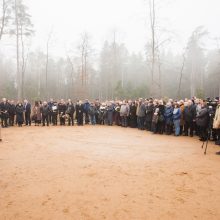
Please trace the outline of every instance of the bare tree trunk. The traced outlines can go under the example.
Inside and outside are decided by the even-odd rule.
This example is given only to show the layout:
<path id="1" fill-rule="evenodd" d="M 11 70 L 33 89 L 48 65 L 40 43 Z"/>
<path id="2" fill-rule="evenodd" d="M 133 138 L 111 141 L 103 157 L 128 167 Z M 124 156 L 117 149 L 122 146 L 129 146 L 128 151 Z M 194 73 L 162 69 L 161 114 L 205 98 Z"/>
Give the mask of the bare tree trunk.
<path id="1" fill-rule="evenodd" d="M 155 65 L 155 0 L 149 0 L 150 12 L 150 18 L 151 34 L 152 40 L 151 51 L 152 55 L 151 66 L 151 90 L 150 88 L 151 92 L 151 94 L 152 96 L 154 92 L 153 89 L 154 91 L 154 86 L 155 82 L 154 81 Z"/>
<path id="2" fill-rule="evenodd" d="M 2 37 L 4 33 L 5 21 L 6 14 L 7 6 L 5 2 L 5 0 L 2 0 L 2 16 L 1 21 L 0 36 L 0 42 L 2 38 Z"/>
<path id="3" fill-rule="evenodd" d="M 185 61 L 186 59 L 184 54 L 183 56 L 183 61 L 180 73 L 180 77 L 178 89 L 178 98 L 182 98 L 180 96 L 181 92 L 181 88 L 182 80 L 183 72 L 185 65 Z"/>
<path id="4" fill-rule="evenodd" d="M 71 97 L 73 98 L 74 88 L 74 67 L 73 63 L 68 55 L 67 57 L 71 66 L 71 74 L 70 72 L 71 80 L 71 90 L 70 88 L 71 93 Z"/>
<path id="5" fill-rule="evenodd" d="M 160 58 L 160 54 L 158 51 L 158 65 L 159 79 L 158 85 L 159 91 L 159 96 L 162 97 L 162 80 L 161 65 Z"/>
<path id="6" fill-rule="evenodd" d="M 16 56 L 17 68 L 17 96 L 18 100 L 21 100 L 22 96 L 21 86 L 21 82 L 20 67 L 19 60 L 20 62 L 19 51 L 19 24 L 18 19 L 17 4 L 17 0 L 15 0 L 14 5 L 15 3 L 15 16 L 16 32 L 16 52 L 17 58 Z"/>
<path id="7" fill-rule="evenodd" d="M 45 86 L 46 98 L 47 100 L 49 99 L 48 95 L 49 97 L 48 84 L 48 70 L 49 54 L 49 45 L 52 33 L 52 30 L 49 34 L 47 41 L 46 50 L 46 61 L 45 76 Z"/>
<path id="8" fill-rule="evenodd" d="M 21 27 L 21 47 L 22 61 L 21 76 L 21 98 L 23 99 L 25 94 L 24 93 L 24 87 L 25 75 L 26 65 L 28 57 L 28 52 L 27 55 L 26 59 L 25 57 L 25 50 L 24 45 L 23 34 L 22 25 Z"/>
<path id="9" fill-rule="evenodd" d="M 191 92 L 191 97 L 194 97 L 195 95 L 195 90 L 194 77 L 194 73 L 195 75 L 194 70 L 194 64 L 192 59 L 191 68 L 191 85 L 190 86 L 191 90 L 190 88 Z"/>

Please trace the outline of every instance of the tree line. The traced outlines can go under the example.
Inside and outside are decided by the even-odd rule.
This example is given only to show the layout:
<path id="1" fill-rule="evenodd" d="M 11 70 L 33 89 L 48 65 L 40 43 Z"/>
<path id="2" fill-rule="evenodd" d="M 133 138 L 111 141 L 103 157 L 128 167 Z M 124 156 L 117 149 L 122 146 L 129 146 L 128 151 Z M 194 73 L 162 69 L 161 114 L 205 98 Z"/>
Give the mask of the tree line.
<path id="1" fill-rule="evenodd" d="M 208 35 L 207 31 L 204 27 L 200 26 L 195 29 L 189 38 L 187 44 L 183 49 L 182 54 L 175 54 L 171 51 L 167 49 L 171 37 L 159 38 L 161 31 L 157 27 L 158 22 L 156 9 L 154 0 L 149 0 L 149 11 L 150 35 L 146 40 L 145 54 L 131 52 L 127 49 L 126 45 L 117 41 L 117 32 L 112 33 L 112 41 L 107 41 L 103 42 L 101 51 L 96 51 L 92 44 L 91 40 L 92 36 L 88 33 L 82 33 L 79 39 L 79 43 L 74 48 L 70 48 L 66 55 L 58 58 L 54 56 L 50 52 L 51 37 L 53 39 L 53 32 L 51 31 L 46 42 L 46 51 L 41 50 L 29 51 L 31 39 L 34 35 L 34 27 L 31 16 L 28 9 L 23 0 L 1 0 L 0 25 L 0 46 L 8 38 L 12 38 L 16 49 L 15 53 L 16 61 L 1 54 L 0 65 L 0 96 L 20 100 L 26 98 L 30 100 L 55 98 L 90 99 L 98 98 L 102 100 L 120 98 L 157 97 L 167 97 L 180 98 L 196 96 L 201 98 L 218 96 L 220 93 L 220 54 L 219 39 L 215 39 L 216 45 L 216 49 L 209 50 L 205 49 L 204 40 Z"/>

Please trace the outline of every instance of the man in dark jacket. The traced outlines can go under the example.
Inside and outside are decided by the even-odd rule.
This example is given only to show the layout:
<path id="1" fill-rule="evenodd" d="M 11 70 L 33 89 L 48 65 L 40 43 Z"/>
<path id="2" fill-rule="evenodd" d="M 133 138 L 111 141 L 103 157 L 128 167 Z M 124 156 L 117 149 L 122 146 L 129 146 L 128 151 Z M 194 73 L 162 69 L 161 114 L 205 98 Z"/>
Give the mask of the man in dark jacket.
<path id="1" fill-rule="evenodd" d="M 137 117 L 138 129 L 143 130 L 144 130 L 144 125 L 145 113 L 146 109 L 145 108 L 145 104 L 143 102 L 142 98 L 140 98 L 138 103 L 137 110 Z"/>
<path id="2" fill-rule="evenodd" d="M 6 99 L 7 98 L 3 98 L 1 103 L 0 104 L 1 121 L 1 123 L 3 128 L 6 127 L 4 128 L 8 127 L 8 115 L 9 117 L 8 112 L 9 108 L 9 104 Z"/>
<path id="3" fill-rule="evenodd" d="M 68 98 L 67 108 L 66 113 L 68 116 L 68 123 L 69 127 L 70 125 L 74 126 L 74 116 L 75 108 L 73 103 L 70 98 L 69 100 Z"/>
<path id="4" fill-rule="evenodd" d="M 171 134 L 173 130 L 173 107 L 171 102 L 168 102 L 166 105 L 164 114 L 165 120 L 165 130 L 167 135 L 171 135 Z"/>
<path id="5" fill-rule="evenodd" d="M 88 100 L 89 99 L 86 99 L 83 105 L 83 108 L 85 116 L 85 124 L 89 124 L 89 112 L 90 104 Z"/>
<path id="6" fill-rule="evenodd" d="M 76 105 L 76 117 L 78 126 L 83 126 L 83 112 L 84 108 L 83 110 L 83 105 L 81 100 L 79 100 Z"/>
<path id="7" fill-rule="evenodd" d="M 45 125 L 45 121 L 47 124 L 48 127 L 49 125 L 49 111 L 50 113 L 49 107 L 46 101 L 44 101 L 42 107 L 41 106 L 42 121 L 44 127 Z"/>
<path id="8" fill-rule="evenodd" d="M 61 99 L 60 103 L 58 105 L 58 112 L 60 120 L 60 125 L 64 125 L 65 127 L 65 116 L 67 107 L 64 101 L 64 99 Z"/>
<path id="9" fill-rule="evenodd" d="M 196 116 L 196 112 L 194 106 L 193 108 L 193 104 L 191 100 L 189 100 L 187 106 L 185 108 L 183 113 L 183 117 L 185 122 L 185 136 L 188 136 L 188 131 L 190 128 L 190 136 L 193 137 L 194 125 L 195 118 Z"/>
<path id="10" fill-rule="evenodd" d="M 92 104 L 91 102 L 90 107 L 88 113 L 89 113 L 91 124 L 94 125 L 96 124 L 96 120 L 95 116 L 97 111 L 96 107 L 93 102 Z"/>
<path id="11" fill-rule="evenodd" d="M 154 110 L 153 101 L 151 98 L 147 104 L 146 109 L 145 125 L 147 131 L 151 131 L 151 127 L 153 115 L 154 111 L 152 110 Z"/>
<path id="12" fill-rule="evenodd" d="M 14 126 L 14 122 L 16 113 L 16 107 L 13 100 L 12 99 L 9 103 L 9 111 L 8 109 L 9 117 L 9 124 L 10 126 Z"/>
<path id="13" fill-rule="evenodd" d="M 49 111 L 50 109 L 49 116 L 49 121 L 50 125 L 52 122 L 54 125 L 53 120 L 53 109 L 52 109 L 54 105 L 54 101 L 53 98 L 50 98 L 50 101 L 48 103 Z"/>
<path id="14" fill-rule="evenodd" d="M 29 100 L 24 100 L 24 105 L 25 119 L 25 123 L 27 127 L 27 125 L 31 126 L 31 116 L 30 118 L 31 114 L 31 104 L 27 101 Z"/>
<path id="15" fill-rule="evenodd" d="M 206 103 L 202 103 L 201 105 L 201 109 L 199 113 L 196 118 L 196 124 L 199 128 L 200 132 L 200 140 L 203 141 L 207 140 L 208 137 L 207 132 L 208 127 L 209 123 L 209 113 Z"/>

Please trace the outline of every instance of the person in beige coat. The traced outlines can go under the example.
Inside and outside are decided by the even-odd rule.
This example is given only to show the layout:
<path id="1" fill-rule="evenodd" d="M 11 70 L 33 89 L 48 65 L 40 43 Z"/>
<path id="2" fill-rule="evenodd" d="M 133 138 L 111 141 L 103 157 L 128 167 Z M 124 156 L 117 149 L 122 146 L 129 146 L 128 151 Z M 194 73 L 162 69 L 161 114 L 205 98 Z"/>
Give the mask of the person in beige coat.
<path id="1" fill-rule="evenodd" d="M 213 129 L 217 130 L 216 131 L 217 137 L 217 141 L 215 143 L 216 145 L 220 145 L 220 101 L 219 103 L 216 110 L 215 115 L 213 122 Z"/>
<path id="2" fill-rule="evenodd" d="M 214 120 L 213 123 L 213 128 L 216 129 L 220 129 L 220 103 L 217 107 L 215 114 Z"/>

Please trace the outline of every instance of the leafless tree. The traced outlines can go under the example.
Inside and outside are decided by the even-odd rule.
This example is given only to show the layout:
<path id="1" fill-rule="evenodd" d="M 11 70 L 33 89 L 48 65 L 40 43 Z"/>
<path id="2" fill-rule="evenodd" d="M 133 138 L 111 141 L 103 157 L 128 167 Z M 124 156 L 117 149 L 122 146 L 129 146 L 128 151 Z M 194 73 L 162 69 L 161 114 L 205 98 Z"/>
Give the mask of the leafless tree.
<path id="1" fill-rule="evenodd" d="M 16 37 L 16 51 L 17 71 L 17 84 L 18 98 L 19 100 L 23 99 L 24 93 L 24 77 L 26 66 L 27 59 L 27 55 L 25 59 L 25 54 L 24 37 L 28 37 L 32 35 L 33 33 L 33 26 L 31 22 L 31 15 L 27 13 L 28 9 L 27 6 L 24 4 L 22 0 L 14 0 L 14 4 L 13 9 L 14 7 L 15 20 L 14 25 L 15 23 L 15 30 L 12 30 Z M 20 59 L 22 60 L 22 64 L 20 66 Z"/>
<path id="2" fill-rule="evenodd" d="M 45 75 L 45 86 L 46 96 L 47 100 L 49 98 L 48 95 L 49 97 L 48 90 L 48 70 L 49 54 L 49 47 L 50 41 L 52 37 L 52 28 L 49 34 L 47 39 L 46 50 L 46 60 Z"/>
<path id="3" fill-rule="evenodd" d="M 9 24 L 9 22 L 11 19 L 12 18 L 10 13 L 11 11 L 11 5 L 12 1 L 10 0 L 1 0 L 0 9 L 1 10 L 0 15 L 0 41 L 1 41 L 3 36 L 6 32 L 5 33 L 5 28 L 7 28 Z"/>

